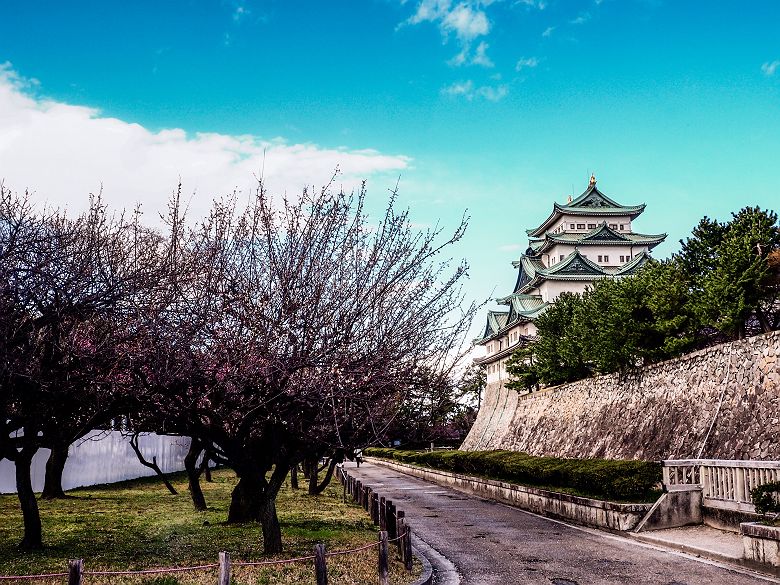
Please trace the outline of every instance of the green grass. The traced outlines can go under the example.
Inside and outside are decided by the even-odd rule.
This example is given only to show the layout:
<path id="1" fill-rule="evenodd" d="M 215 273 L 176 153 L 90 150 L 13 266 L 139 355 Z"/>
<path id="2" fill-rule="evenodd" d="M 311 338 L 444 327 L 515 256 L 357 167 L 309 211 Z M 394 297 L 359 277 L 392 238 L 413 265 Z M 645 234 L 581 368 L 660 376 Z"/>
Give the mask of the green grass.
<path id="1" fill-rule="evenodd" d="M 38 574 L 65 571 L 68 559 L 84 558 L 85 570 L 116 569 L 134 570 L 153 567 L 197 565 L 216 562 L 220 550 L 229 551 L 233 560 L 262 560 L 262 531 L 259 524 L 229 525 L 225 523 L 235 476 L 230 470 L 220 470 L 213 473 L 214 483 L 201 482 L 209 508 L 206 512 L 195 512 L 190 499 L 184 474 L 172 475 L 172 482 L 179 492 L 178 496 L 170 495 L 158 479 L 149 478 L 70 491 L 68 500 L 40 501 L 45 547 L 43 551 L 23 552 L 16 547 L 23 533 L 18 501 L 15 495 L 0 496 L 0 575 Z M 291 490 L 287 484 L 280 493 L 277 505 L 282 530 L 284 550 L 276 559 L 310 555 L 315 543 L 324 542 L 328 551 L 345 550 L 377 540 L 377 532 L 364 510 L 349 502 L 343 504 L 341 486 L 334 481 L 321 496 L 308 496 L 304 490 Z M 376 580 L 376 550 L 370 549 L 364 553 L 328 558 L 330 583 L 364 583 Z M 262 568 L 234 570 L 235 585 L 307 582 L 313 581 L 311 563 L 288 564 L 284 570 Z M 186 583 L 214 583 L 215 571 L 202 571 L 197 574 L 126 579 L 87 577 L 84 583 L 143 583 L 147 585 L 174 585 Z M 396 562 L 390 569 L 395 581 L 399 583 L 411 581 Z"/>

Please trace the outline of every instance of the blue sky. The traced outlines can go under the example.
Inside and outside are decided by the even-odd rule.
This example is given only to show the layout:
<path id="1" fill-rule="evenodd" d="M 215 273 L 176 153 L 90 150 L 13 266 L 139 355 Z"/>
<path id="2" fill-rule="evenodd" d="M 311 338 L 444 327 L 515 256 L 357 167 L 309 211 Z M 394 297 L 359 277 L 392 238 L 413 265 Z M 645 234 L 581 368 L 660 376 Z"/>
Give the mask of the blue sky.
<path id="1" fill-rule="evenodd" d="M 592 171 L 604 192 L 624 203 L 645 202 L 649 206 L 634 228 L 670 234 L 655 256 L 667 256 L 703 214 L 723 218 L 746 204 L 780 208 L 780 2 L 665 2 L 658 0 L 497 0 L 480 2 L 440 0 L 366 0 L 347 2 L 223 1 L 206 2 L 8 2 L 0 4 L 0 63 L 6 63 L 0 71 L 0 177 L 16 189 L 32 188 L 39 198 L 75 206 L 101 184 L 116 206 L 143 200 L 148 209 L 163 200 L 179 175 L 204 206 L 211 194 L 249 185 L 262 153 L 279 190 L 324 183 L 337 163 L 347 188 L 367 177 L 370 196 L 379 204 L 400 175 L 401 203 L 411 207 L 413 219 L 421 225 L 453 225 L 467 207 L 472 227 L 456 252 L 472 265 L 468 295 L 477 298 L 507 293 L 515 280 L 510 263 L 526 245 L 524 230 L 543 221 L 553 203 L 583 190 Z"/>

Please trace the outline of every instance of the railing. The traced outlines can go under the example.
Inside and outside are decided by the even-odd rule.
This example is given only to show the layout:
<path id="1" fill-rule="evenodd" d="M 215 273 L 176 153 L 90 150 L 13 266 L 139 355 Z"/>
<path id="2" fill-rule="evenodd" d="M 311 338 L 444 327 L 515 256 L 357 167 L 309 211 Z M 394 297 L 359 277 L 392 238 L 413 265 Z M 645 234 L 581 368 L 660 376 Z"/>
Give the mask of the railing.
<path id="1" fill-rule="evenodd" d="M 680 485 L 698 485 L 702 487 L 703 505 L 715 508 L 748 512 L 754 512 L 755 508 L 751 498 L 751 490 L 766 483 L 780 481 L 780 461 L 724 460 L 697 459 L 671 460 L 663 461 L 663 482 L 666 487 Z"/>

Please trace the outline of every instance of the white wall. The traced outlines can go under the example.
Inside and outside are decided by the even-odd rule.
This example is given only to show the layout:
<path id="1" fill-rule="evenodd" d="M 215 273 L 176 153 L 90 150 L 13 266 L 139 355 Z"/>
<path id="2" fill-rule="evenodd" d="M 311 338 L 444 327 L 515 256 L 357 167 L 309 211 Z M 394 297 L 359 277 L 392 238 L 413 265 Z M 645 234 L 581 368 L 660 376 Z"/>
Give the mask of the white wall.
<path id="1" fill-rule="evenodd" d="M 77 487 L 117 482 L 125 480 L 154 475 L 154 471 L 140 463 L 129 444 L 129 438 L 116 431 L 92 431 L 87 437 L 70 446 L 69 455 L 63 474 L 63 488 L 67 490 Z M 151 434 L 144 434 L 139 437 L 139 447 L 146 460 L 151 461 L 153 456 L 157 456 L 157 463 L 164 473 L 184 470 L 183 460 L 189 448 L 190 438 Z M 42 491 L 45 477 L 45 465 L 49 455 L 49 449 L 42 449 L 34 456 L 32 464 L 32 477 L 33 489 L 37 492 Z M 3 458 L 0 462 L 0 493 L 16 493 L 14 463 Z"/>

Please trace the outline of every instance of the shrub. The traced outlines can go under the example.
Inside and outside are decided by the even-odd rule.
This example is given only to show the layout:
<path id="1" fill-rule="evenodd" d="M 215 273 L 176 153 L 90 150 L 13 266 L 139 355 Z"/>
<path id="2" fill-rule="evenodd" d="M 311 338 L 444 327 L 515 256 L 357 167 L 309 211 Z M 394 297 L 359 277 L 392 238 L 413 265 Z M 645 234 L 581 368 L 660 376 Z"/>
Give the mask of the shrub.
<path id="1" fill-rule="evenodd" d="M 583 496 L 622 501 L 654 501 L 660 493 L 661 467 L 657 462 L 627 460 L 571 459 L 532 456 L 521 452 L 501 451 L 449 451 L 427 452 L 372 448 L 365 451 L 365 455 L 421 465 L 452 472 L 485 477 L 519 484 L 575 493 Z"/>
<path id="2" fill-rule="evenodd" d="M 751 491 L 751 496 L 757 513 L 761 514 L 772 513 L 780 514 L 780 482 L 772 482 L 758 486 Z"/>

